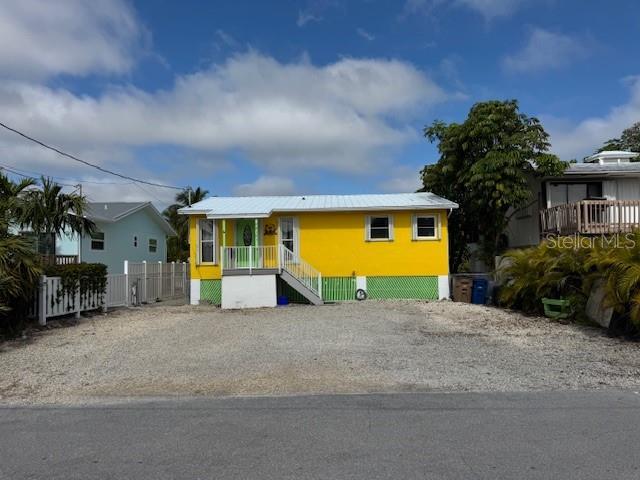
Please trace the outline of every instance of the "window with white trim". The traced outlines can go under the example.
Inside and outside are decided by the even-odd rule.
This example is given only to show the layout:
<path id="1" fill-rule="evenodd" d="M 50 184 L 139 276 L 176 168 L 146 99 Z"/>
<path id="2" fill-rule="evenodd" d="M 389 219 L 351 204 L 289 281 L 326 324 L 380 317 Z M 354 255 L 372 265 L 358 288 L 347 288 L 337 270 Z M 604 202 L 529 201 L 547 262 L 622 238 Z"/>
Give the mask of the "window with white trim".
<path id="1" fill-rule="evenodd" d="M 296 253 L 295 236 L 295 219 L 292 217 L 282 217 L 280 220 L 280 232 L 281 242 L 290 252 Z"/>
<path id="2" fill-rule="evenodd" d="M 215 220 L 203 219 L 198 221 L 199 237 L 199 263 L 215 263 L 216 258 L 215 237 Z"/>
<path id="3" fill-rule="evenodd" d="M 369 241 L 388 241 L 393 240 L 393 217 L 389 216 L 368 216 L 366 223 L 366 239 Z"/>
<path id="4" fill-rule="evenodd" d="M 413 220 L 413 240 L 432 240 L 439 239 L 439 215 L 414 215 Z"/>
<path id="5" fill-rule="evenodd" d="M 105 237 L 104 232 L 93 232 L 91 235 L 91 250 L 104 250 L 105 244 Z"/>
<path id="6" fill-rule="evenodd" d="M 157 251 L 157 239 L 153 238 L 149 238 L 148 241 L 148 251 L 151 253 L 156 253 Z"/>

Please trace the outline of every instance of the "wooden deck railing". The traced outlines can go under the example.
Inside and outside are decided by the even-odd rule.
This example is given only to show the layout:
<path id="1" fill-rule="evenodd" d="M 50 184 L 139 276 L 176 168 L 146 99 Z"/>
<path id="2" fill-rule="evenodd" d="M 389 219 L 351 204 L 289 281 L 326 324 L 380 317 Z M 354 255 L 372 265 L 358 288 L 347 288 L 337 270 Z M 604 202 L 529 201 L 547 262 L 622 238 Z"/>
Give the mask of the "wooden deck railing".
<path id="1" fill-rule="evenodd" d="M 48 265 L 63 265 L 74 264 L 78 263 L 78 256 L 74 255 L 40 255 L 43 264 Z"/>
<path id="2" fill-rule="evenodd" d="M 640 228 L 640 200 L 584 200 L 578 202 L 560 205 L 540 211 L 540 219 L 541 231 L 543 235 L 552 234 L 562 235 L 583 234 L 587 235 L 625 233 Z"/>

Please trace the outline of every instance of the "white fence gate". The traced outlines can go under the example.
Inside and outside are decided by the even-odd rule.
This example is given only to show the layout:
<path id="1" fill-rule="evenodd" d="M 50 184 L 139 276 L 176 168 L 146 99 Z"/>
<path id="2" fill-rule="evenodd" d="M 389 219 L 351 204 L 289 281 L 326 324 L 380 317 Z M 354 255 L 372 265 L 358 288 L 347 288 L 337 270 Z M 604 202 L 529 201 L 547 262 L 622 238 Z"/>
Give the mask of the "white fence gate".
<path id="1" fill-rule="evenodd" d="M 33 315 L 37 317 L 40 324 L 45 325 L 48 318 L 65 315 L 74 314 L 78 317 L 82 311 L 101 309 L 105 310 L 109 307 L 136 305 L 170 299 L 189 298 L 190 279 L 189 274 L 189 264 L 184 262 L 178 263 L 165 263 L 161 262 L 153 263 L 142 262 L 136 263 L 124 261 L 124 274 L 107 274 L 106 293 L 100 294 L 95 292 L 82 294 L 79 290 L 73 294 L 65 291 L 62 287 L 61 277 L 50 277 L 42 276 L 32 310 Z"/>
<path id="2" fill-rule="evenodd" d="M 127 277 L 128 290 L 130 293 L 129 304 L 137 305 L 156 301 L 183 297 L 188 298 L 190 285 L 189 264 L 185 262 L 178 263 L 148 262 L 125 262 L 124 270 Z"/>

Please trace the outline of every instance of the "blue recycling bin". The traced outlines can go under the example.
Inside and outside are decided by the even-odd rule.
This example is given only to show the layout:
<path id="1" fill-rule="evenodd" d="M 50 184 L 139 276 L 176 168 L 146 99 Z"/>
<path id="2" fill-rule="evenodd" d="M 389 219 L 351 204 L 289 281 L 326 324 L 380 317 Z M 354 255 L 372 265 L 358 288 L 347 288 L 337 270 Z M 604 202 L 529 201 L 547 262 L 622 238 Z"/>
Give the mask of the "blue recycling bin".
<path id="1" fill-rule="evenodd" d="M 473 280 L 472 291 L 472 304 L 485 304 L 487 299 L 488 279 L 478 278 Z"/>

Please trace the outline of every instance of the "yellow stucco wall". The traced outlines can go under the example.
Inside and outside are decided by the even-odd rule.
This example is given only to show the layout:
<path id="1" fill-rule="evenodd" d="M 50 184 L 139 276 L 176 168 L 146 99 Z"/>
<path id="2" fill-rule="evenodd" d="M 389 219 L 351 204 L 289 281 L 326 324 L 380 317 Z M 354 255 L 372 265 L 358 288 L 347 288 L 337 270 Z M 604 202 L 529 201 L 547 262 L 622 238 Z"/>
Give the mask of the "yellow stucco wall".
<path id="1" fill-rule="evenodd" d="M 351 212 L 318 212 L 277 215 L 260 221 L 260 245 L 273 245 L 277 243 L 277 235 L 263 235 L 266 224 L 277 225 L 279 216 L 294 216 L 298 218 L 300 252 L 300 256 L 327 277 L 359 275 L 368 276 L 399 276 L 444 275 L 448 274 L 448 245 L 447 210 L 437 211 Z M 412 215 L 417 214 L 439 214 L 441 230 L 440 240 L 421 240 L 417 241 L 412 239 Z M 367 215 L 393 215 L 394 237 L 393 241 L 365 241 L 365 224 Z M 190 222 L 190 239 L 192 266 L 192 279 L 220 279 L 220 265 L 195 265 L 197 247 L 196 228 L 197 216 L 192 216 Z M 234 245 L 234 226 L 233 220 L 226 220 L 226 245 Z M 219 247 L 222 243 L 221 221 L 217 221 Z"/>

